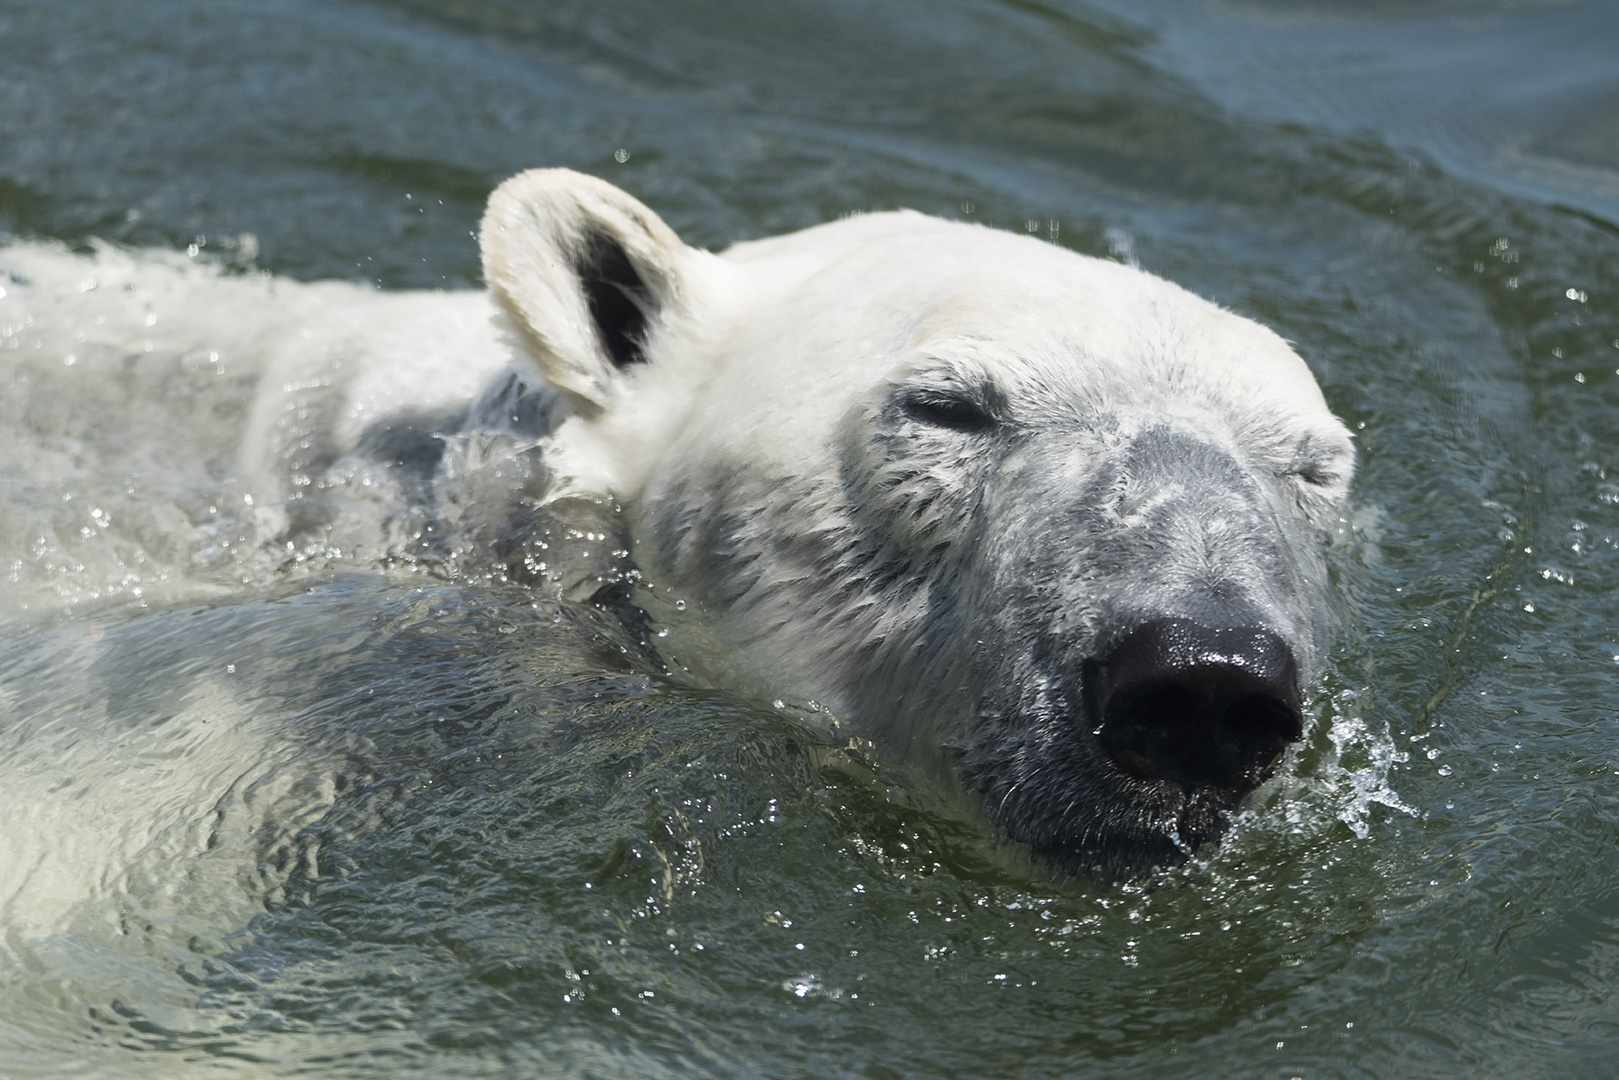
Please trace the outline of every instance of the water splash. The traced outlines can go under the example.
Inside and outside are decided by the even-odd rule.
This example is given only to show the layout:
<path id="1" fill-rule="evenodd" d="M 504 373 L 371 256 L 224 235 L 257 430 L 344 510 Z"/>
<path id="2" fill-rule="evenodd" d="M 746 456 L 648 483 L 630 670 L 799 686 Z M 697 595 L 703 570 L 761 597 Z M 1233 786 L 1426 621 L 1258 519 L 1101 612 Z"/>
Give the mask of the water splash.
<path id="1" fill-rule="evenodd" d="M 1395 767 L 1409 761 L 1409 753 L 1398 749 L 1386 721 L 1370 723 L 1362 713 L 1363 691 L 1345 689 L 1334 695 L 1329 706 L 1330 723 L 1326 733 L 1334 749 L 1322 764 L 1319 775 L 1336 797 L 1335 817 L 1350 827 L 1358 840 L 1369 837 L 1372 807 L 1380 805 L 1416 818 L 1420 812 L 1402 799 L 1390 782 Z"/>

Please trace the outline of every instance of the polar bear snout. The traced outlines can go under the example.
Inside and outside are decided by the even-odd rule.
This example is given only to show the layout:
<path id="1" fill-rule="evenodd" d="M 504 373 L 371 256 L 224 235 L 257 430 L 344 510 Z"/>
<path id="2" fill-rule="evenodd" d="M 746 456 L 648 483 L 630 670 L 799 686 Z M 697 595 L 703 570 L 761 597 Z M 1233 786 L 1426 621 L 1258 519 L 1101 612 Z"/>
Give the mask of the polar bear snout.
<path id="1" fill-rule="evenodd" d="M 1209 786 L 1245 793 L 1266 779 L 1280 754 L 1303 734 L 1298 667 L 1291 648 L 1276 634 L 1261 627 L 1211 628 L 1186 619 L 1168 618 L 1149 621 L 1122 638 L 1104 657 L 1087 665 L 1086 704 L 1097 740 L 1113 763 L 1136 779 L 1173 782 L 1188 791 Z"/>

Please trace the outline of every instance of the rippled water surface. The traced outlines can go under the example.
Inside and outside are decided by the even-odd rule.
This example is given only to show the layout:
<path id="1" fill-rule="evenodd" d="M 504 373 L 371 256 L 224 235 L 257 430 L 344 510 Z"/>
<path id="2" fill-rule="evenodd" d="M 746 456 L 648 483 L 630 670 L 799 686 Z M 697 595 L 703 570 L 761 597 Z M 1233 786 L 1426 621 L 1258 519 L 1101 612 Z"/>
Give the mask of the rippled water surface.
<path id="1" fill-rule="evenodd" d="M 527 0 L 0 1 L 0 856 L 0 1075 L 254 1075 L 1554 1077 L 1610 1075 L 1619 1057 L 1619 9 L 1608 3 L 969 2 L 543 3 Z M 1312 704 L 1312 733 L 1219 849 L 1194 865 L 1124 885 L 1043 883 L 932 793 L 820 712 L 741 699 L 670 674 L 617 619 L 546 590 L 505 582 L 476 549 L 413 555 L 351 523 L 290 550 L 260 536 L 236 450 L 261 373 L 248 362 L 152 336 L 114 289 L 69 289 L 49 325 L 17 314 L 31 275 L 72 249 L 194 280 L 339 279 L 381 289 L 477 286 L 476 219 L 498 180 L 533 165 L 568 165 L 619 183 L 708 248 L 895 205 L 1032 232 L 1078 251 L 1136 262 L 1270 325 L 1295 343 L 1358 438 L 1357 516 L 1338 569 L 1350 612 Z"/>

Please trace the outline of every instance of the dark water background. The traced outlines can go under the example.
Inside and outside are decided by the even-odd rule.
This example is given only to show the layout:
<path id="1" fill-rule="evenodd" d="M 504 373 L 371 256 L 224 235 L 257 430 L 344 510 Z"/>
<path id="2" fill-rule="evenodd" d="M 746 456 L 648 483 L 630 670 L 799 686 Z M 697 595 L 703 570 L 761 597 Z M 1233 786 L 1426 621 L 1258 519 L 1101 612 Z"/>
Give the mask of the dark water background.
<path id="1" fill-rule="evenodd" d="M 40 934 L 14 909 L 27 888 L 0 880 L 0 1075 L 253 1075 L 1553 1077 L 1611 1075 L 1619 1066 L 1619 8 L 1608 2 L 1311 3 L 1024 0 L 542 3 L 525 0 L 0 1 L 0 234 L 202 251 L 234 267 L 400 288 L 477 285 L 476 223 L 488 190 L 521 167 L 562 164 L 608 178 L 653 206 L 690 243 L 713 246 L 898 205 L 1040 234 L 1081 252 L 1131 260 L 1269 324 L 1295 343 L 1358 438 L 1364 560 L 1343 573 L 1356 610 L 1315 699 L 1316 732 L 1231 842 L 1200 865 L 1120 888 L 1051 888 L 1010 871 L 923 789 L 808 716 L 664 680 L 591 609 L 540 603 L 513 585 L 328 561 L 301 576 L 208 551 L 210 504 L 234 493 L 228 470 L 177 463 L 142 477 L 141 502 L 175 507 L 145 552 L 216 590 L 210 603 L 140 611 L 60 496 L 95 490 L 119 410 L 184 409 L 136 374 L 114 392 L 57 400 L 3 371 L 8 519 L 0 650 L 0 827 L 55 844 L 44 805 L 76 775 L 90 800 L 162 773 L 192 750 L 143 735 L 198 714 L 275 736 L 218 756 L 219 785 L 174 812 L 175 829 L 216 822 L 201 854 L 158 843 Z M 21 611 L 43 581 L 65 600 L 49 618 Z M 243 688 L 215 702 L 208 680 L 228 659 Z"/>

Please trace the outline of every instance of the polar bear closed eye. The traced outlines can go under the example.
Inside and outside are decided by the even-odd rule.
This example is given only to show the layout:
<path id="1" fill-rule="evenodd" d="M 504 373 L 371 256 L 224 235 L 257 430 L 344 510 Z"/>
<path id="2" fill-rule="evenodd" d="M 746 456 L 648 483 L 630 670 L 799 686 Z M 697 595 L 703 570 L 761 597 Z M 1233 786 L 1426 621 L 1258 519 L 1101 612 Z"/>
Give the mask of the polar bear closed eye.
<path id="1" fill-rule="evenodd" d="M 1326 604 L 1322 538 L 1338 523 L 1353 467 L 1352 443 L 1301 360 L 1272 332 L 1146 273 L 1020 236 L 905 212 L 864 215 L 712 254 L 687 247 L 648 209 L 609 184 L 560 169 L 519 174 L 493 193 L 482 229 L 486 278 L 544 379 L 565 399 L 542 450 L 556 494 L 612 497 L 625 509 L 636 563 L 654 581 L 696 601 L 734 658 L 738 689 L 818 699 L 899 757 L 931 770 L 983 809 L 1002 832 L 1067 869 L 1113 872 L 1177 859 L 1221 833 L 1227 815 L 1302 734 L 1301 685 L 1318 666 Z"/>

